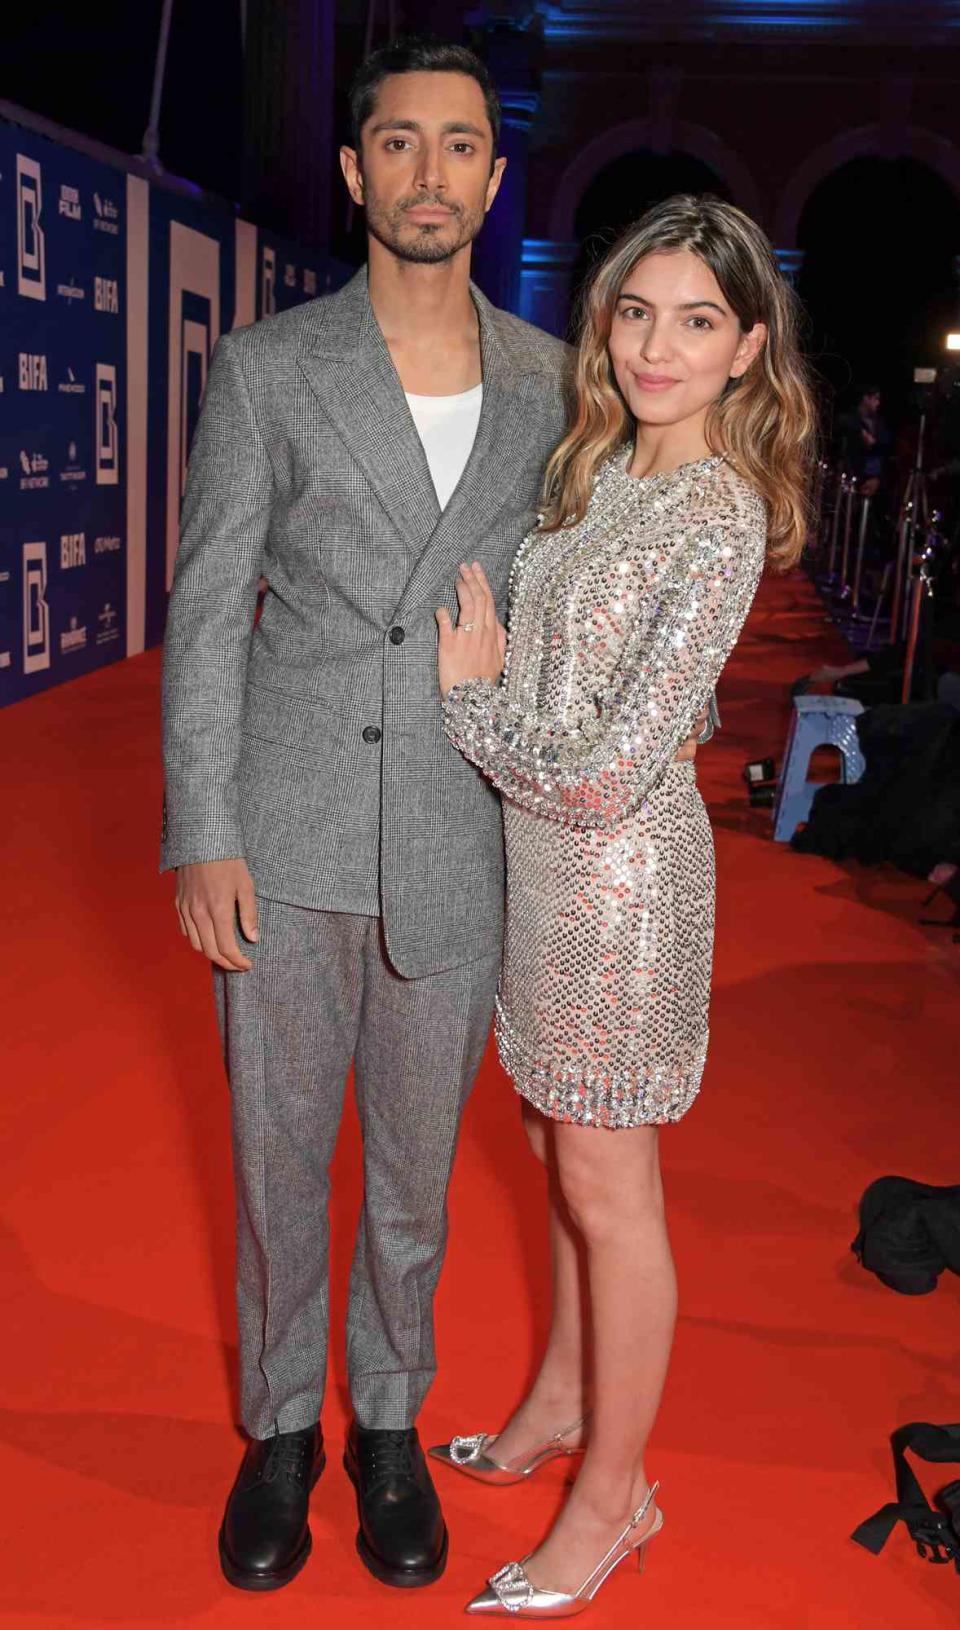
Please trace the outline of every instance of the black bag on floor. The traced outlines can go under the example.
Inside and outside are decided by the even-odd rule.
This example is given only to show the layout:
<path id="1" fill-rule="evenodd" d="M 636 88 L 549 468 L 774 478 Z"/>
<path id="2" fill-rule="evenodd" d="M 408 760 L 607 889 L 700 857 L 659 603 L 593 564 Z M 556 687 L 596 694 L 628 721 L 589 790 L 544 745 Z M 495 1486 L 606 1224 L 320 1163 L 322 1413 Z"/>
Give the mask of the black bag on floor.
<path id="1" fill-rule="evenodd" d="M 898 1520 L 904 1521 L 921 1557 L 931 1563 L 944 1564 L 952 1561 L 960 1573 L 960 1478 L 948 1483 L 935 1496 L 940 1511 L 929 1504 L 905 1455 L 907 1448 L 924 1461 L 940 1463 L 960 1462 L 960 1423 L 941 1426 L 914 1422 L 897 1429 L 891 1436 L 896 1484 L 897 1500 L 884 1506 L 854 1531 L 852 1539 L 874 1554 L 879 1554 Z"/>
<path id="2" fill-rule="evenodd" d="M 960 1186 L 932 1186 L 894 1175 L 876 1179 L 864 1192 L 859 1206 L 860 1230 L 851 1247 L 862 1264 L 890 1288 L 907 1295 L 923 1295 L 935 1289 L 938 1277 L 945 1267 L 960 1274 Z"/>

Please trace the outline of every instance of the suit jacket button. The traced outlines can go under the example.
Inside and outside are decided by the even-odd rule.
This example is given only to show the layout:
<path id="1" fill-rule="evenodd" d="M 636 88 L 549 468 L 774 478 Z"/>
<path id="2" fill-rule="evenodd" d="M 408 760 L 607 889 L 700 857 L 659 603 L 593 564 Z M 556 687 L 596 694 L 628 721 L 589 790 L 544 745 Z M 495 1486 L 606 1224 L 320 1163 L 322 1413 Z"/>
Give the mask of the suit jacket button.
<path id="1" fill-rule="evenodd" d="M 381 731 L 378 727 L 372 726 L 363 728 L 362 737 L 364 741 L 370 744 L 375 744 L 379 742 L 381 738 Z"/>
<path id="2" fill-rule="evenodd" d="M 389 638 L 392 644 L 399 647 L 404 641 L 406 636 L 404 628 L 400 626 L 395 626 L 389 630 Z"/>

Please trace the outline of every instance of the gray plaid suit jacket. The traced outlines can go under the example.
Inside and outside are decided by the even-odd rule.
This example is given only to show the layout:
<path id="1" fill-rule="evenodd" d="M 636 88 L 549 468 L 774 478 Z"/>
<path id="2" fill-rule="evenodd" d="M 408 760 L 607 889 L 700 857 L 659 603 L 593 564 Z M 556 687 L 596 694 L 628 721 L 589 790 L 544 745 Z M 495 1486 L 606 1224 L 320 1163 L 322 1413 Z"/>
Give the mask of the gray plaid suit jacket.
<path id="1" fill-rule="evenodd" d="M 473 294 L 480 322 L 484 393 L 476 443 L 458 487 L 442 514 L 402 388 L 369 301 L 365 270 L 340 291 L 220 338 L 214 354 L 189 468 L 164 652 L 165 802 L 162 867 L 242 855 L 262 896 L 312 908 L 382 914 L 388 951 L 396 970 L 411 978 L 477 959 L 499 946 L 502 929 L 503 855 L 499 798 L 443 735 L 436 672 L 436 606 L 456 607 L 454 579 L 461 559 L 482 561 L 503 614 L 509 569 L 522 535 L 533 524 L 543 465 L 565 429 L 567 347 Z M 269 581 L 262 617 L 253 629 L 259 576 Z"/>

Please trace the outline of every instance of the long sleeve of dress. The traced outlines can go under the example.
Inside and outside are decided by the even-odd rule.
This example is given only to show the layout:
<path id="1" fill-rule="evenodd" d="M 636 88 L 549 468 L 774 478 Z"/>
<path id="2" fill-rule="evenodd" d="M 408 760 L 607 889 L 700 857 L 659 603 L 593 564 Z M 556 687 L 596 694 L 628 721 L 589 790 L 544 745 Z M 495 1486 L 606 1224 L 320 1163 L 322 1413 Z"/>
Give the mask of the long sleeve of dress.
<path id="1" fill-rule="evenodd" d="M 698 517 L 658 590 L 659 604 L 626 641 L 620 665 L 588 715 L 572 720 L 534 712 L 490 681 L 472 680 L 453 686 L 444 702 L 444 724 L 451 741 L 513 802 L 578 828 L 614 826 L 639 807 L 664 773 L 710 697 L 744 623 L 762 570 L 765 546 L 765 514 L 760 500 L 727 492 L 710 513 Z"/>

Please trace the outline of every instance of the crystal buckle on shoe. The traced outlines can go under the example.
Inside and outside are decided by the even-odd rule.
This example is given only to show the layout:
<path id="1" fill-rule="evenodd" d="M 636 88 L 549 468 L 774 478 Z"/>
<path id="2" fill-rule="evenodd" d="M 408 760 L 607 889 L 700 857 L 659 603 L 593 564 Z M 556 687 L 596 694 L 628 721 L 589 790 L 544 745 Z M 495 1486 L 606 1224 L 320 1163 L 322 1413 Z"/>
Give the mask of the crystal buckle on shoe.
<path id="1" fill-rule="evenodd" d="M 506 1565 L 490 1578 L 489 1583 L 504 1609 L 509 1612 L 518 1612 L 530 1605 L 534 1595 L 533 1588 L 523 1568 L 519 1563 L 514 1562 Z"/>
<path id="2" fill-rule="evenodd" d="M 464 1465 L 477 1458 L 483 1450 L 489 1435 L 483 1432 L 469 1436 L 455 1436 L 450 1445 L 450 1458 L 457 1465 Z"/>

